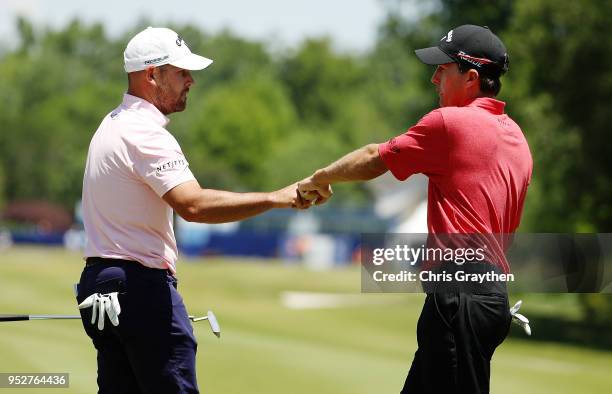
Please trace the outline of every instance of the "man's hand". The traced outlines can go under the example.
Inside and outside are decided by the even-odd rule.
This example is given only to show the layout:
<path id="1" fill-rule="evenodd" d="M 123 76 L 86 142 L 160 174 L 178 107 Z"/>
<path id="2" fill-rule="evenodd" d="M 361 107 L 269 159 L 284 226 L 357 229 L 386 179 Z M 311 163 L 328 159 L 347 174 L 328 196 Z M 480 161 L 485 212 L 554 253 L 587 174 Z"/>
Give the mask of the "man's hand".
<path id="1" fill-rule="evenodd" d="M 303 180 L 298 183 L 298 192 L 301 198 L 310 204 L 320 205 L 325 203 L 333 194 L 333 192 L 330 184 L 321 182 L 317 180 L 317 172 L 311 176 Z"/>
<path id="2" fill-rule="evenodd" d="M 298 183 L 294 183 L 284 188 L 270 193 L 270 198 L 275 208 L 288 208 L 307 209 L 311 204 L 298 193 Z"/>

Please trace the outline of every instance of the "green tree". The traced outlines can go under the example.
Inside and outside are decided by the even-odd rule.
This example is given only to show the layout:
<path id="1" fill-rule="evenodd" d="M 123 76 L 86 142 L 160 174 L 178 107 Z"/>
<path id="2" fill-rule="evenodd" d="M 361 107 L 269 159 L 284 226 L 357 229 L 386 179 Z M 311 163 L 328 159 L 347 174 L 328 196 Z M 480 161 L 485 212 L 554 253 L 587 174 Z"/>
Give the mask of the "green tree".
<path id="1" fill-rule="evenodd" d="M 539 211 L 530 213 L 539 217 L 537 229 L 541 231 L 608 231 L 612 226 L 612 180 L 609 175 L 612 164 L 612 147 L 608 142 L 608 100 L 612 92 L 612 72 L 608 65 L 612 60 L 612 40 L 600 34 L 608 24 L 612 3 L 595 1 L 569 2 L 562 7 L 550 0 L 520 1 L 515 4 L 515 14 L 504 37 L 511 49 L 510 98 L 520 118 L 525 120 L 524 127 L 529 137 L 536 162 L 534 179 L 538 189 Z"/>
<path id="2" fill-rule="evenodd" d="M 280 76 L 287 88 L 301 121 L 318 126 L 334 120 L 338 110 L 345 104 L 345 99 L 362 86 L 363 81 L 367 75 L 366 70 L 354 57 L 347 55 L 340 55 L 333 52 L 329 39 L 309 39 L 304 42 L 295 54 L 290 55 L 281 63 Z"/>
<path id="3" fill-rule="evenodd" d="M 100 26 L 83 27 L 77 22 L 71 23 L 64 31 L 37 33 L 27 22 L 20 20 L 22 45 L 15 51 L 4 56 L 0 64 L 0 71 L 5 76 L 0 81 L 0 121 L 3 125 L 1 163 L 6 170 L 5 191 L 7 199 L 46 199 L 61 203 L 71 208 L 80 195 L 84 160 L 89 139 L 106 110 L 109 95 L 114 89 L 113 82 L 118 74 L 113 75 L 108 65 L 108 53 L 113 52 Z"/>
<path id="4" fill-rule="evenodd" d="M 222 187 L 246 189 L 260 189 L 271 185 L 272 181 L 264 176 L 263 166 L 268 159 L 274 142 L 284 140 L 296 127 L 294 109 L 282 85 L 274 78 L 267 74 L 259 74 L 246 78 L 238 78 L 210 89 L 200 102 L 196 102 L 194 106 L 202 109 L 188 122 L 183 122 L 182 127 L 190 133 L 185 136 L 188 142 L 184 148 L 193 169 L 201 178 L 202 184 L 209 187 Z"/>

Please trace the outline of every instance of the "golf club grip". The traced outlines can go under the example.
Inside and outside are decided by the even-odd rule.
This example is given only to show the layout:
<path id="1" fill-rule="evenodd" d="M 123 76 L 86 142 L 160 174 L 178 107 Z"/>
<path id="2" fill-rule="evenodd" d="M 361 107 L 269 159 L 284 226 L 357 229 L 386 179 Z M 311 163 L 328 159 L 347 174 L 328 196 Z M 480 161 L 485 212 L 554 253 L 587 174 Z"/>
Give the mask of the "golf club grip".
<path id="1" fill-rule="evenodd" d="M 24 321 L 29 320 L 29 315 L 0 315 L 0 322 L 7 321 Z"/>

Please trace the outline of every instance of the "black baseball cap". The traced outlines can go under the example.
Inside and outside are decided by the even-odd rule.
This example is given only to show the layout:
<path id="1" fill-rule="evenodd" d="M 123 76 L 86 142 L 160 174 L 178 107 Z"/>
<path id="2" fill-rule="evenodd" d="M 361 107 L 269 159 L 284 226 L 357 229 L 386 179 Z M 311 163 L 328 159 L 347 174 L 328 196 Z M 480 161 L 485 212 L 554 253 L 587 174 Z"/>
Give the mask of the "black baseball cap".
<path id="1" fill-rule="evenodd" d="M 416 50 L 415 52 L 418 58 L 424 63 L 430 65 L 437 65 L 455 62 L 460 63 L 475 69 L 484 74 L 494 76 L 500 76 L 508 70 L 509 63 L 509 59 L 506 48 L 500 39 L 487 27 L 483 27 L 475 25 L 462 25 L 451 30 L 440 40 L 437 46 Z"/>

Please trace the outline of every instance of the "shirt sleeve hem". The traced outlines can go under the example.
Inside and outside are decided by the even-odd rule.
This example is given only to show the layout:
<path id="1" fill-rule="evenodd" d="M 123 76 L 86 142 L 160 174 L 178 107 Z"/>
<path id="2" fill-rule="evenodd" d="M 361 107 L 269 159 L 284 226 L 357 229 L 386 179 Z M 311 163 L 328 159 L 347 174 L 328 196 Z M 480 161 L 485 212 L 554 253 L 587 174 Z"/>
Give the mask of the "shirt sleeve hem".
<path id="1" fill-rule="evenodd" d="M 401 171 L 398 167 L 394 166 L 391 156 L 393 153 L 389 145 L 389 141 L 379 144 L 378 147 L 379 154 L 383 162 L 387 168 L 392 174 L 394 177 L 400 181 L 404 181 L 412 174 Z"/>
<path id="2" fill-rule="evenodd" d="M 182 173 L 178 176 L 170 181 L 165 183 L 155 190 L 159 197 L 163 197 L 166 193 L 175 187 L 187 182 L 194 180 L 196 180 L 194 176 L 189 167 L 186 167 Z"/>

